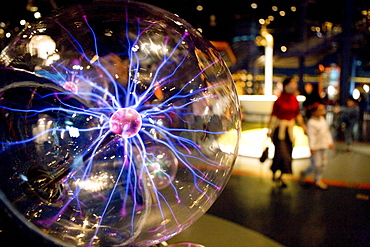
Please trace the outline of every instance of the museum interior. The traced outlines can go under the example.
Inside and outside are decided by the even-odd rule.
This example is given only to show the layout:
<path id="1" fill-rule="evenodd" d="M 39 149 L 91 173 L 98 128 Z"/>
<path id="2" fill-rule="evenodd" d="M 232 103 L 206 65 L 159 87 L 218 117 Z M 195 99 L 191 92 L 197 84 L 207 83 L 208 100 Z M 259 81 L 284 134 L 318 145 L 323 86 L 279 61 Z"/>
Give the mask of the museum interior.
<path id="1" fill-rule="evenodd" d="M 174 247 L 260 247 L 368 246 L 370 241 L 370 2 L 366 0 L 228 0 L 141 0 L 11 0 L 3 3 L 0 14 L 0 241 L 7 246 L 107 246 Z M 312 121 L 321 119 L 324 127 L 315 128 L 316 138 L 327 146 L 318 148 L 324 153 L 322 166 L 317 165 L 318 150 L 314 148 Z M 279 158 L 290 165 L 290 170 L 272 168 Z M 282 111 L 277 104 L 289 93 L 293 98 Z M 289 111 L 294 107 L 294 117 L 276 120 L 278 115 Z M 291 151 L 283 150 L 284 144 L 289 138 Z M 296 87 L 287 92 L 292 79 Z M 318 117 L 319 104 L 324 109 Z"/>

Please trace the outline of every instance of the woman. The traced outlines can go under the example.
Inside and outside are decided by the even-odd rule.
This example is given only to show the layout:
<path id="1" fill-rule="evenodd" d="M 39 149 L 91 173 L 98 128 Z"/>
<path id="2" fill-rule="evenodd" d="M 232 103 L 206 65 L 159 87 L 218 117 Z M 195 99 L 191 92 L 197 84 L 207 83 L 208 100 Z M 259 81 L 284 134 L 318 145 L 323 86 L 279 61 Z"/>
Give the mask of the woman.
<path id="1" fill-rule="evenodd" d="M 297 87 L 298 87 L 296 79 L 292 77 L 288 77 L 283 82 L 283 91 L 279 98 L 274 103 L 269 124 L 269 130 L 268 134 L 272 139 L 275 149 L 275 153 L 271 167 L 273 174 L 273 181 L 275 181 L 279 187 L 283 188 L 287 187 L 282 178 L 283 174 L 292 174 L 292 155 L 294 139 L 293 132 L 293 128 L 296 120 L 306 134 L 306 127 L 302 116 L 300 113 L 300 108 L 299 103 L 296 98 Z M 280 169 L 280 175 L 276 178 L 276 172 Z"/>

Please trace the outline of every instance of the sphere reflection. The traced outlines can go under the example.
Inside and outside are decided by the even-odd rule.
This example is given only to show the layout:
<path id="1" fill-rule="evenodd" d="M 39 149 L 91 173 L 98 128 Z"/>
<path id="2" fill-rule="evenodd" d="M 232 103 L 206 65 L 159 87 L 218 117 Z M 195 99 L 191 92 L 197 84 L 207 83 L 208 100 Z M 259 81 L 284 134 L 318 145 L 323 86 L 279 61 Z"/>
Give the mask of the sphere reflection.
<path id="1" fill-rule="evenodd" d="M 156 190 L 160 190 L 165 188 L 171 184 L 175 178 L 178 168 L 178 161 L 174 154 L 173 154 L 171 150 L 165 147 L 157 146 L 151 146 L 146 149 L 147 154 L 146 155 L 146 164 L 148 171 L 148 176 L 147 180 L 149 181 L 148 186 L 154 186 Z"/>
<path id="2" fill-rule="evenodd" d="M 239 103 L 230 73 L 216 50 L 182 19 L 161 9 L 146 4 L 131 2 L 98 2 L 91 5 L 81 5 L 63 9 L 39 23 L 31 25 L 1 53 L 0 60 L 7 68 L 0 69 L 0 158 L 2 165 L 0 169 L 0 190 L 6 196 L 1 198 L 22 221 L 33 224 L 42 234 L 65 244 L 76 246 L 151 246 L 167 239 L 185 229 L 207 211 L 227 183 L 236 158 L 240 128 Z"/>

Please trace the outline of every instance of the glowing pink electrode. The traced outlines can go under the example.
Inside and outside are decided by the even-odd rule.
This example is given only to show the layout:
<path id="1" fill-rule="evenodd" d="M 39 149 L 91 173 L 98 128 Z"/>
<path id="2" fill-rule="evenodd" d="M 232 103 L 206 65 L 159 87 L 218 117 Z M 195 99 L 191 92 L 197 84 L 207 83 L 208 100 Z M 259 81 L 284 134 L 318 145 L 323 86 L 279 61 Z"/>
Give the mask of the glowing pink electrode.
<path id="1" fill-rule="evenodd" d="M 129 138 L 134 136 L 139 132 L 142 125 L 142 120 L 140 114 L 135 110 L 131 108 L 122 108 L 118 110 L 111 116 L 110 121 L 110 130 L 114 133 L 119 135 L 124 138 Z"/>

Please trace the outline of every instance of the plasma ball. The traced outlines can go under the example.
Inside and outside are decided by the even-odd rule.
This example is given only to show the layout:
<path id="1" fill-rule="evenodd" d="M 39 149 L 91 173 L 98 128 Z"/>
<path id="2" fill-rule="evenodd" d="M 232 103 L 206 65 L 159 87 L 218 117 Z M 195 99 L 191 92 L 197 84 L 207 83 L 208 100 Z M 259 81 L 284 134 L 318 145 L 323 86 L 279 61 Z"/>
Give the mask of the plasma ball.
<path id="1" fill-rule="evenodd" d="M 119 135 L 123 138 L 130 138 L 136 135 L 140 130 L 141 129 L 142 121 L 140 114 L 135 110 L 131 108 L 122 108 L 118 110 L 111 116 L 110 121 L 110 129 L 114 134 L 118 134 Z"/>
<path id="2" fill-rule="evenodd" d="M 38 234 L 40 238 L 49 239 L 59 246 L 155 246 L 186 229 L 210 208 L 222 191 L 231 175 L 237 154 L 241 128 L 240 107 L 232 75 L 218 51 L 184 20 L 169 12 L 147 4 L 127 0 L 123 1 L 94 1 L 90 4 L 77 4 L 56 11 L 43 21 L 28 25 L 0 54 L 0 75 L 0 212 L 6 210 L 28 230 L 24 234 Z M 47 36 L 47 43 L 42 43 Z"/>

